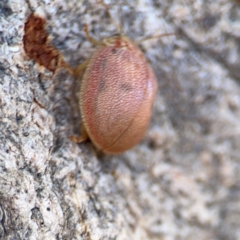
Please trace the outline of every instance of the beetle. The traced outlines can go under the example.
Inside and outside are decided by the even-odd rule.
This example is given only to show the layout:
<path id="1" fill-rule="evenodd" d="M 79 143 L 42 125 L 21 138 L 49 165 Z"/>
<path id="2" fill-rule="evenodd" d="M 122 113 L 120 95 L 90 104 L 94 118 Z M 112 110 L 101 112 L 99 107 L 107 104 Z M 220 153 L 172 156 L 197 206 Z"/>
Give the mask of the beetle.
<path id="1" fill-rule="evenodd" d="M 99 42 L 90 36 L 87 25 L 85 25 L 85 32 L 89 41 L 97 45 L 96 49 L 88 60 L 76 68 L 75 73 L 76 78 L 80 78 L 80 73 L 84 71 L 78 96 L 82 119 L 81 136 L 70 136 L 71 140 L 77 143 L 84 141 L 89 138 L 94 145 L 101 151 L 108 154 L 119 154 L 131 148 L 138 143 L 143 137 L 148 126 L 157 89 L 157 79 L 151 67 L 148 63 L 143 53 L 135 43 L 127 37 L 121 33 L 105 39 Z"/>

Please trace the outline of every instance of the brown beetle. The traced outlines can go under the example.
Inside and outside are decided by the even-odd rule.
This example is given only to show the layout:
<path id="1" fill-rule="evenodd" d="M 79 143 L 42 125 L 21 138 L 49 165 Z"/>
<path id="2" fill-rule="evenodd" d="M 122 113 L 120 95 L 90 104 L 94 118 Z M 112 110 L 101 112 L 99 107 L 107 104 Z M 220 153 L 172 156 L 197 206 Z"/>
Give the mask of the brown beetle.
<path id="1" fill-rule="evenodd" d="M 89 138 L 96 147 L 104 153 L 113 154 L 117 154 L 129 149 L 138 143 L 143 137 L 148 126 L 157 89 L 157 81 L 154 73 L 140 49 L 128 38 L 121 34 L 116 35 L 99 42 L 90 37 L 86 26 L 85 31 L 89 40 L 99 46 L 95 50 L 90 59 L 79 66 L 76 71 L 77 78 L 80 71 L 85 70 L 81 84 L 79 96 L 80 108 L 83 123 L 82 126 L 82 135 L 79 137 L 70 137 L 74 142 L 81 142 Z"/>

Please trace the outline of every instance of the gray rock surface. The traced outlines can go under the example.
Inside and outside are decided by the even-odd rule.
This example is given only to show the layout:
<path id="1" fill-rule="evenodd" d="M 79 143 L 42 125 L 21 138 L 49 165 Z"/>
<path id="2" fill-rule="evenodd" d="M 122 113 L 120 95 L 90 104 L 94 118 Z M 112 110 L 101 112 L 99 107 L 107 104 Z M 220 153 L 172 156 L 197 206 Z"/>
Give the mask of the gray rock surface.
<path id="1" fill-rule="evenodd" d="M 87 41 L 83 28 L 86 22 L 89 26 L 90 31 L 98 40 L 114 34 L 114 26 L 102 6 L 94 1 L 74 0 L 70 1 L 54 0 L 2 0 L 0 7 L 0 239 L 89 239 L 94 240 L 113 239 L 124 240 L 128 239 L 195 240 L 240 240 L 240 60 L 240 1 L 221 0 L 217 1 L 179 1 L 142 0 L 136 1 L 112 2 L 110 9 L 117 22 L 119 18 L 119 9 L 123 3 L 124 32 L 134 40 L 167 32 L 176 32 L 175 36 L 145 41 L 141 45 L 158 77 L 159 88 L 151 124 L 144 140 L 137 146 L 123 154 L 115 156 L 96 155 L 91 143 L 75 144 L 68 139 L 69 135 L 78 133 L 80 122 L 79 114 L 72 93 L 73 77 L 63 70 L 52 76 L 50 72 L 27 57 L 23 48 L 24 25 L 30 13 L 35 11 L 47 20 L 46 27 L 54 45 L 63 55 L 65 60 L 74 67 L 89 58 L 95 47 Z"/>

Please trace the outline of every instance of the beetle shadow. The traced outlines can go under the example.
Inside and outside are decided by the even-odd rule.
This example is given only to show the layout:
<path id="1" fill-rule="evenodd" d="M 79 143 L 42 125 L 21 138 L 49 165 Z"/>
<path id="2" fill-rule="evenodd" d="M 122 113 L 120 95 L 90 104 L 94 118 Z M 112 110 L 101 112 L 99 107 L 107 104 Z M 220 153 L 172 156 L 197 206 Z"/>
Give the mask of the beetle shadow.
<path id="1" fill-rule="evenodd" d="M 77 96 L 78 90 L 80 86 L 80 81 L 76 81 L 73 76 L 63 69 L 56 73 L 53 77 L 53 83 L 54 87 L 50 97 L 53 104 L 52 109 L 52 114 L 55 121 L 56 128 L 55 135 L 56 142 L 66 142 L 62 140 L 74 134 L 79 135 L 80 131 L 81 121 L 80 109 L 79 108 Z"/>

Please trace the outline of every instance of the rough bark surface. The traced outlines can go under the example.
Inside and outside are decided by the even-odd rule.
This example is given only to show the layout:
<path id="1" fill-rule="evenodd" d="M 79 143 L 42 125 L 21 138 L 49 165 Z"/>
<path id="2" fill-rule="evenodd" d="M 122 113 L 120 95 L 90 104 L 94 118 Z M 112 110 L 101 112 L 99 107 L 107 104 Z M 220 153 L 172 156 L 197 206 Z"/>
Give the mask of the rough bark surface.
<path id="1" fill-rule="evenodd" d="M 240 54 L 239 46 L 240 38 L 240 1 L 221 0 L 217 1 L 205 1 L 179 0 L 169 1 L 153 0 L 125 1 L 123 9 L 124 30 L 126 34 L 135 40 L 148 36 L 169 32 L 177 32 L 176 36 L 154 39 L 142 42 L 142 46 L 158 77 L 159 88 L 151 124 L 144 140 L 137 146 L 123 154 L 116 156 L 96 155 L 91 143 L 75 144 L 68 139 L 69 135 L 78 133 L 80 124 L 79 115 L 72 91 L 72 86 L 76 89 L 73 77 L 65 71 L 59 71 L 53 76 L 46 69 L 27 57 L 23 48 L 24 25 L 29 14 L 35 11 L 46 19 L 46 27 L 54 45 L 63 55 L 66 62 L 75 67 L 80 63 L 89 58 L 95 47 L 87 41 L 83 29 L 85 22 L 89 25 L 90 33 L 100 40 L 114 33 L 114 26 L 102 6 L 94 1 L 74 0 L 70 1 L 56 0 L 1 0 L 0 8 L 0 239 L 49 239 L 80 239 L 95 240 L 112 239 L 125 240 L 129 239 L 200 240 L 218 239 L 231 240 L 240 239 Z M 120 0 L 112 3 L 110 8 L 115 19 L 119 19 L 118 11 L 121 6 Z"/>

